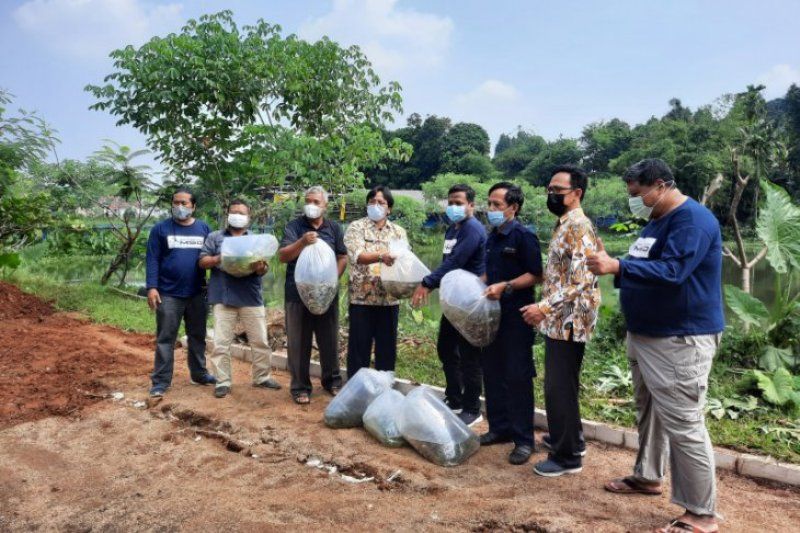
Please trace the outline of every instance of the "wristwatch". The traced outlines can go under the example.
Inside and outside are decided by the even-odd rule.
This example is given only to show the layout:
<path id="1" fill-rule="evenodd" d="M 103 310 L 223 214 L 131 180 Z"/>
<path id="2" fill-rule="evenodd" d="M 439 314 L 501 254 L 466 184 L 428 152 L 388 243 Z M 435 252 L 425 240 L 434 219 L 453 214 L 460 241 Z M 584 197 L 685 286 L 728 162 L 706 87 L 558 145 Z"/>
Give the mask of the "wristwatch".
<path id="1" fill-rule="evenodd" d="M 505 295 L 510 295 L 512 294 L 514 290 L 513 287 L 510 282 L 507 281 L 503 292 L 504 292 Z"/>

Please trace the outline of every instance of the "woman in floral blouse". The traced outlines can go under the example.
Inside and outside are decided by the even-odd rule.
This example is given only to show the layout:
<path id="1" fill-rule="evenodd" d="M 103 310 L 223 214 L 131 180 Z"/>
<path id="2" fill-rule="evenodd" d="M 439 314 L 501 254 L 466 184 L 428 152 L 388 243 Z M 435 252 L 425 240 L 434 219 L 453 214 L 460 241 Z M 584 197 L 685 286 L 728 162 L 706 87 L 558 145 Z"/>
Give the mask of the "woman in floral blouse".
<path id="1" fill-rule="evenodd" d="M 381 283 L 381 267 L 392 265 L 394 260 L 389 254 L 389 242 L 393 240 L 407 240 L 406 230 L 387 220 L 394 204 L 391 192 L 386 186 L 376 186 L 367 193 L 367 217 L 355 221 L 348 226 L 344 239 L 350 265 L 349 298 L 349 317 L 350 321 L 347 360 L 348 376 L 352 376 L 361 368 L 370 366 L 372 348 L 375 344 L 375 366 L 377 370 L 394 371 L 397 351 L 396 347 L 399 311 L 399 301 L 388 294 Z"/>

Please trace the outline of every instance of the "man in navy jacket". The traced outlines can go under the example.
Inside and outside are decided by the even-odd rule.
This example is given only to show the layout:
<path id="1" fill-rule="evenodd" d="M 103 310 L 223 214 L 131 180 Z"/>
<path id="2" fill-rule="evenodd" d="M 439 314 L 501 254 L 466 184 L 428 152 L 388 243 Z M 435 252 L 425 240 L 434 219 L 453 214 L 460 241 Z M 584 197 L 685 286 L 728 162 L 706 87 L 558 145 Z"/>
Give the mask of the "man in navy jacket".
<path id="1" fill-rule="evenodd" d="M 171 384 L 174 364 L 174 347 L 181 321 L 184 320 L 188 341 L 188 364 L 192 383 L 203 385 L 215 383 L 215 378 L 209 374 L 206 368 L 205 348 L 207 308 L 204 291 L 205 285 L 205 273 L 197 264 L 199 255 L 206 237 L 210 232 L 209 225 L 193 217 L 196 206 L 194 196 L 188 189 L 179 189 L 172 195 L 172 217 L 160 222 L 153 227 L 148 238 L 146 257 L 146 284 L 149 307 L 156 312 L 157 341 L 150 397 L 162 397 Z"/>
<path id="2" fill-rule="evenodd" d="M 437 269 L 424 278 L 412 297 L 412 305 L 417 306 L 426 301 L 430 292 L 439 286 L 443 277 L 452 270 L 463 269 L 481 277 L 485 271 L 485 253 L 487 236 L 485 227 L 473 217 L 475 192 L 468 185 L 454 185 L 448 192 L 447 217 L 451 223 L 446 232 L 443 251 L 443 261 Z M 480 349 L 471 345 L 446 318 L 442 315 L 437 343 L 438 355 L 442 363 L 446 381 L 445 400 L 449 407 L 454 410 L 467 425 L 473 425 L 482 420 L 480 413 L 480 397 L 482 385 L 482 375 L 480 363 Z"/>

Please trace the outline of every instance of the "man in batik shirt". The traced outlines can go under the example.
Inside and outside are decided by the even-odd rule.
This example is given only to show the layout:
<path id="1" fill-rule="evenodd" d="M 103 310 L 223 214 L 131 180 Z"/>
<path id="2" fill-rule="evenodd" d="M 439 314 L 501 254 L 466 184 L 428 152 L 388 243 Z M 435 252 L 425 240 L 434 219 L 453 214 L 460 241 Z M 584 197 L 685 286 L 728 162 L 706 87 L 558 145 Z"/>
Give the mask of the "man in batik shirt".
<path id="1" fill-rule="evenodd" d="M 522 308 L 526 322 L 537 327 L 545 337 L 545 397 L 549 434 L 543 437 L 543 443 L 550 451 L 548 459 L 535 465 L 534 472 L 543 476 L 551 477 L 580 472 L 585 451 L 579 407 L 579 376 L 586 343 L 590 338 L 596 322 L 600 298 L 596 277 L 587 269 L 586 259 L 597 250 L 596 236 L 591 222 L 582 211 L 581 205 L 588 183 L 587 175 L 582 169 L 568 165 L 554 169 L 548 188 L 547 206 L 559 219 L 551 240 L 543 282 L 542 301 Z"/>
<path id="2" fill-rule="evenodd" d="M 395 202 L 390 190 L 384 186 L 376 186 L 367 193 L 367 217 L 352 222 L 345 233 L 344 240 L 350 264 L 349 301 L 349 316 L 350 322 L 348 342 L 347 365 L 348 377 L 352 377 L 361 368 L 370 366 L 372 347 L 375 346 L 375 369 L 385 371 L 394 371 L 397 351 L 397 337 L 399 310 L 399 301 L 387 293 L 381 282 L 381 270 L 383 266 L 391 266 L 395 260 L 389 255 L 389 243 L 393 240 L 407 241 L 406 230 L 387 220 Z"/>

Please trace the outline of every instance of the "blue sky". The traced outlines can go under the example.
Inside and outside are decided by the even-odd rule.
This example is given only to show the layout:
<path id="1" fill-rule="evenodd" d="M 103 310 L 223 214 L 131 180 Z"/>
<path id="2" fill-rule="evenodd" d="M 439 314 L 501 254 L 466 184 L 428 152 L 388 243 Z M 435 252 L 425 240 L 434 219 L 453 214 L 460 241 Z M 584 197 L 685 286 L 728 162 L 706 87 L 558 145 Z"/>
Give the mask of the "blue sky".
<path id="1" fill-rule="evenodd" d="M 241 25 L 263 18 L 311 40 L 325 34 L 342 43 L 362 45 L 383 79 L 402 83 L 405 113 L 437 114 L 484 125 L 495 142 L 500 133 L 514 131 L 518 125 L 548 137 L 577 136 L 586 123 L 618 117 L 633 123 L 665 112 L 669 98 L 678 97 L 688 106 L 706 105 L 724 93 L 738 92 L 751 83 L 766 83 L 768 97 L 781 96 L 792 82 L 800 84 L 800 3 L 796 0 L 599 1 L 361 0 L 275 1 L 263 0 L 1 0 L 0 13 L 0 86 L 14 93 L 17 106 L 36 110 L 60 132 L 59 157 L 84 158 L 100 147 L 105 137 L 137 148 L 144 146 L 144 138 L 132 128 L 116 127 L 113 116 L 87 109 L 93 98 L 82 90 L 87 83 L 97 83 L 111 70 L 108 51 L 129 44 L 141 44 L 150 37 L 178 30 L 187 19 L 226 8 L 233 10 Z M 397 127 L 406 121 L 399 116 Z"/>

